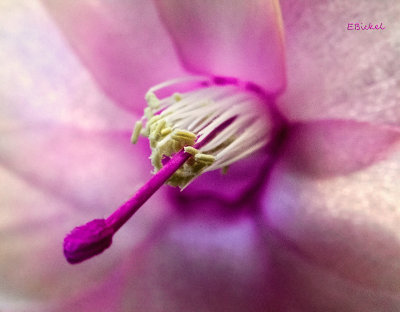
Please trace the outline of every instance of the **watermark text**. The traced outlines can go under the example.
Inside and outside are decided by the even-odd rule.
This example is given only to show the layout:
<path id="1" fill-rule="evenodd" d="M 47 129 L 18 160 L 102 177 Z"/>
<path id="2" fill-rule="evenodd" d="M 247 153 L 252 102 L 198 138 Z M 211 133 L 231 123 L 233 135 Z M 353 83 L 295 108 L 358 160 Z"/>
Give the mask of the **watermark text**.
<path id="1" fill-rule="evenodd" d="M 362 23 L 348 23 L 347 28 L 347 30 L 384 30 L 385 28 L 382 22 L 380 24 L 376 24 L 370 23 L 366 24 Z"/>

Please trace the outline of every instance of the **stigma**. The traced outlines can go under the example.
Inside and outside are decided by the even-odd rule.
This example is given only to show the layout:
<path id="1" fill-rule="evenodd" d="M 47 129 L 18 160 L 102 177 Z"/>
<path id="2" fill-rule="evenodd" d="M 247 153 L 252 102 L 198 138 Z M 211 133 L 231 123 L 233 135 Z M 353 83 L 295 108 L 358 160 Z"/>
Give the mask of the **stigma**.
<path id="1" fill-rule="evenodd" d="M 271 115 L 260 90 L 253 85 L 233 78 L 211 77 L 186 77 L 165 82 L 150 88 L 145 97 L 148 105 L 144 110 L 142 118 L 136 122 L 131 139 L 132 143 L 136 143 L 140 135 L 149 139 L 151 151 L 150 159 L 156 173 L 168 162 L 171 156 L 175 154 L 183 148 L 193 156 L 180 168 L 172 175 L 167 184 L 183 189 L 191 183 L 196 177 L 208 171 L 220 169 L 225 173 L 231 164 L 250 155 L 265 146 L 270 140 L 272 126 Z M 193 144 L 202 142 L 216 127 L 233 118 L 233 122 L 199 149 L 194 149 Z"/>
<path id="2" fill-rule="evenodd" d="M 208 171 L 220 169 L 225 175 L 229 166 L 235 162 L 263 148 L 270 142 L 274 132 L 273 113 L 262 90 L 252 83 L 243 82 L 233 78 L 208 77 L 186 77 L 165 82 L 150 88 L 145 97 L 147 104 L 142 117 L 136 122 L 131 139 L 131 143 L 136 143 L 141 135 L 149 140 L 151 151 L 150 159 L 154 168 L 152 177 L 127 201 L 105 219 L 96 219 L 74 229 L 64 239 L 64 256 L 70 264 L 79 263 L 101 253 L 111 245 L 113 236 L 164 183 L 184 189 L 198 176 Z"/>

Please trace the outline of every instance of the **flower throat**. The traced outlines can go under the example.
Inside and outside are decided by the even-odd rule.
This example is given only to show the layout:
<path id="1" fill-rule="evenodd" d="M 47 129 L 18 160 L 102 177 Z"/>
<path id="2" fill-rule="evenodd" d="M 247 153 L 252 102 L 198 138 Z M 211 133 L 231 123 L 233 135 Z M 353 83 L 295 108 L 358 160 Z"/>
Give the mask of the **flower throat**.
<path id="1" fill-rule="evenodd" d="M 132 136 L 132 143 L 136 143 L 140 135 L 148 137 L 152 151 L 150 159 L 156 173 L 169 161 L 170 157 L 182 149 L 193 156 L 180 168 L 175 172 L 166 183 L 172 186 L 179 186 L 182 190 L 195 178 L 204 172 L 219 169 L 225 173 L 231 164 L 251 154 L 264 146 L 268 143 L 272 123 L 263 99 L 253 90 L 249 89 L 249 85 L 232 78 L 214 78 L 210 80 L 203 77 L 190 77 L 169 81 L 152 87 L 145 96 L 148 106 L 144 110 L 144 115 L 136 124 Z M 194 143 L 201 143 L 212 131 L 225 122 L 234 118 L 234 120 L 211 140 L 198 149 L 193 148 Z M 175 92 L 180 85 L 190 91 L 175 93 L 161 98 L 157 97 L 155 92 L 164 93 L 172 88 Z"/>
<path id="2" fill-rule="evenodd" d="M 224 78 L 186 77 L 165 82 L 150 88 L 145 97 L 148 104 L 141 119 L 136 122 L 131 139 L 132 143 L 136 143 L 141 135 L 149 139 L 151 150 L 150 158 L 154 169 L 154 175 L 137 191 L 135 195 L 120 207 L 106 219 L 96 219 L 72 230 L 64 239 L 64 255 L 69 263 L 76 264 L 101 253 L 111 245 L 113 236 L 154 193 L 165 183 L 183 189 L 204 172 L 221 169 L 224 174 L 231 164 L 253 153 L 267 145 L 271 138 L 273 128 L 271 108 L 266 102 L 266 98 L 261 89 L 251 83 L 243 82 L 233 78 Z"/>

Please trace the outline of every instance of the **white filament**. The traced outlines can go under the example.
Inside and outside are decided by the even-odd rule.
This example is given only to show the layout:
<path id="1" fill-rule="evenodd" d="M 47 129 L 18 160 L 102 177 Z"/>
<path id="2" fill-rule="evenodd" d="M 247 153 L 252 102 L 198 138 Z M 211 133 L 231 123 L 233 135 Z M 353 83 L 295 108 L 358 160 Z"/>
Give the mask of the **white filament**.
<path id="1" fill-rule="evenodd" d="M 200 142 L 212 133 L 218 126 L 235 117 L 232 123 L 222 130 L 211 140 L 199 149 L 196 159 L 203 160 L 207 159 L 207 163 L 200 169 L 182 173 L 188 179 L 177 185 L 184 187 L 196 176 L 203 172 L 226 167 L 264 147 L 270 141 L 271 123 L 271 118 L 266 109 L 266 103 L 255 93 L 233 84 L 229 85 L 201 85 L 200 82 L 207 82 L 208 78 L 200 77 L 188 77 L 171 80 L 152 87 L 145 96 L 149 105 L 140 122 L 146 121 L 146 129 L 141 132 L 150 138 L 153 153 L 151 158 L 156 171 L 160 169 L 162 157 L 169 156 L 185 146 L 190 146 Z M 178 85 L 197 82 L 197 87 L 183 93 L 169 95 L 163 98 L 158 98 L 155 93 L 171 86 L 179 90 Z M 149 122 L 152 116 L 159 116 L 154 119 L 153 126 Z M 175 134 L 181 130 L 189 131 L 180 135 Z M 132 138 L 137 140 L 138 132 L 136 127 L 136 136 Z M 190 164 L 185 170 L 191 170 Z M 188 132 L 194 134 L 192 138 Z M 198 168 L 197 164 L 191 166 Z"/>

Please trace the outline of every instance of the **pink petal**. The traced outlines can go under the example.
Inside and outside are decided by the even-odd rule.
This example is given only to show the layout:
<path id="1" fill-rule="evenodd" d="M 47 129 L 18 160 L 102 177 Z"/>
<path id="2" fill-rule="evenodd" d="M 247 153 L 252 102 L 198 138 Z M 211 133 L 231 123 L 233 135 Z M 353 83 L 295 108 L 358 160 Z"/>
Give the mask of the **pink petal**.
<path id="1" fill-rule="evenodd" d="M 91 286 L 108 275 L 127 247 L 132 247 L 146 237 L 154 222 L 162 218 L 168 204 L 165 200 L 161 191 L 140 210 L 134 219 L 115 236 L 112 248 L 101 256 L 75 269 L 68 265 L 62 254 L 62 244 L 64 236 L 74 227 L 96 218 L 108 215 L 134 193 L 150 176 L 150 166 L 144 153 L 139 150 L 145 147 L 133 147 L 129 145 L 129 133 L 96 133 L 89 131 L 60 127 L 44 127 L 40 128 L 28 128 L 18 131 L 3 132 L 0 147 L 1 180 L 2 184 L 0 197 L 3 211 L 3 216 L 0 226 L 3 243 L 0 252 L 1 269 L 6 293 L 24 298 L 47 301 L 69 296 Z"/>
<path id="2" fill-rule="evenodd" d="M 35 302 L 46 302 L 61 299 L 91 288 L 110 274 L 121 259 L 127 247 L 131 247 L 144 238 L 168 205 L 161 192 L 156 196 L 157 206 L 151 200 L 137 215 L 138 224 L 133 219 L 115 238 L 112 251 L 88 263 L 74 268 L 67 264 L 62 254 L 63 237 L 75 226 L 109 214 L 129 197 L 150 175 L 150 165 L 147 158 L 148 149 L 147 142 L 139 140 L 139 146 L 133 146 L 129 143 L 131 127 L 136 117 L 119 109 L 97 89 L 87 72 L 76 59 L 41 6 L 36 1 L 18 1 L 3 3 L 0 15 L 4 27 L 0 31 L 0 58 L 3 67 L 0 73 L 0 96 L 4 105 L 0 105 L 0 185 L 0 200 L 2 211 L 0 230 L 2 241 L 0 248 L 0 274 L 2 278 L 0 289 L 0 310 L 10 311 L 21 304 L 24 311 Z"/>
<path id="3" fill-rule="evenodd" d="M 282 239 L 287 241 L 303 258 L 316 267 L 330 272 L 334 276 L 348 281 L 375 295 L 391 297 L 397 303 L 386 310 L 395 310 L 400 307 L 399 287 L 400 283 L 400 237 L 398 227 L 400 220 L 398 179 L 400 170 L 399 130 L 364 124 L 336 122 L 336 132 L 332 123 L 318 122 L 299 126 L 288 146 L 290 152 L 284 155 L 273 172 L 263 199 L 265 221 Z M 374 309 L 354 309 L 358 310 L 376 310 Z"/>
<path id="4" fill-rule="evenodd" d="M 0 30 L 0 63 L 2 64 L 0 74 L 0 96 L 2 103 L 0 107 L 0 127 L 8 129 L 34 123 L 61 123 L 87 129 L 131 129 L 136 117 L 129 114 L 119 108 L 98 89 L 87 71 L 78 60 L 40 4 L 35 1 L 26 0 L 18 2 L 8 1 L 1 6 L 0 17 L 3 26 Z"/>
<path id="5" fill-rule="evenodd" d="M 364 0 L 354 3 L 346 0 L 318 1 L 309 0 L 305 1 L 288 0 L 281 3 L 286 33 L 288 74 L 288 86 L 287 91 L 280 100 L 280 105 L 285 114 L 294 119 L 346 118 L 399 125 L 400 119 L 400 64 L 399 60 L 400 28 L 398 23 L 400 12 L 400 2 L 395 0 L 381 1 Z M 382 22 L 385 30 L 371 30 L 359 31 L 347 30 L 348 23 L 380 24 Z"/>
<path id="6" fill-rule="evenodd" d="M 82 61 L 92 73 L 96 81 L 109 96 L 126 108 L 131 109 L 141 110 L 143 105 L 143 97 L 148 88 L 165 80 L 184 75 L 168 37 L 160 23 L 151 1 L 129 1 L 107 2 L 96 0 L 87 0 L 76 2 L 64 1 L 42 0 L 45 5 Z"/>
<path id="7" fill-rule="evenodd" d="M 250 217 L 237 218 L 229 221 L 221 221 L 200 211 L 196 216 L 185 217 L 181 216 L 170 219 L 152 240 L 135 249 L 130 257 L 125 258 L 125 264 L 118 267 L 118 271 L 95 290 L 63 305 L 58 305 L 53 311 L 83 311 L 94 309 L 99 312 L 114 311 L 131 311 L 142 310 L 151 312 L 172 311 L 301 311 L 347 311 L 394 311 L 400 306 L 399 300 L 389 295 L 371 291 L 338 276 L 311 262 L 273 233 L 263 231 L 257 224 L 256 220 Z"/>
<path id="8" fill-rule="evenodd" d="M 189 219 L 175 216 L 164 229 L 150 244 L 144 245 L 139 249 L 135 249 L 130 258 L 126 258 L 126 265 L 120 267 L 119 280 L 109 281 L 108 287 L 119 287 L 119 292 L 109 297 L 99 311 L 134 311 L 139 310 L 152 312 L 163 311 L 265 311 L 268 296 L 266 264 L 262 246 L 252 220 L 246 218 L 227 223 L 209 219 L 205 222 L 196 218 Z M 56 311 L 66 311 L 79 308 L 83 310 L 92 308 L 86 302 L 95 302 L 102 297 L 100 289 L 88 297 Z"/>
<path id="9" fill-rule="evenodd" d="M 235 77 L 254 82 L 264 87 L 266 91 L 273 93 L 282 91 L 285 83 L 283 37 L 280 10 L 278 1 L 270 0 L 229 1 L 199 0 L 190 1 L 174 0 L 162 1 L 156 0 L 162 18 L 171 34 L 176 44 L 181 57 L 186 67 L 191 70 L 201 73 Z"/>
<path id="10" fill-rule="evenodd" d="M 286 162 L 295 170 L 308 175 L 321 178 L 326 177 L 349 174 L 355 171 L 361 170 L 368 166 L 385 158 L 394 144 L 400 141 L 400 130 L 395 128 L 379 126 L 368 123 L 359 122 L 347 120 L 322 120 L 305 123 L 303 122 L 296 123 L 291 126 L 287 147 L 285 152 Z"/>

